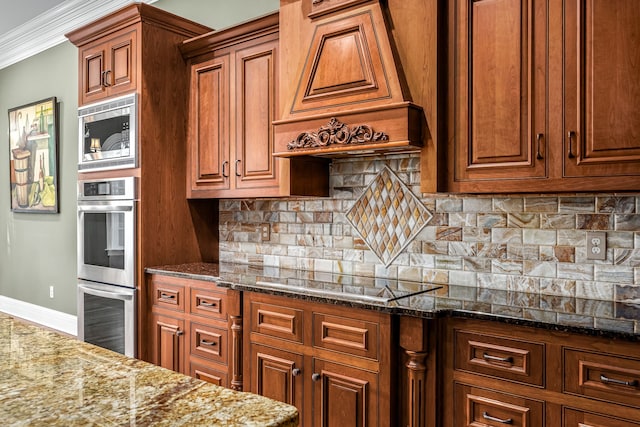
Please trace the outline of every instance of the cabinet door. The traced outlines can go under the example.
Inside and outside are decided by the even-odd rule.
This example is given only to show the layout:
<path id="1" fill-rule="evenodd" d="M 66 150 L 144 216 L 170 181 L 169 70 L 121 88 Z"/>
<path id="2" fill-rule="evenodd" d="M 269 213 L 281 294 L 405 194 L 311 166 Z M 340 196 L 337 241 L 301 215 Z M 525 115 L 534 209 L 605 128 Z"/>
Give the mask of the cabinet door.
<path id="1" fill-rule="evenodd" d="M 564 170 L 565 176 L 578 177 L 587 176 L 594 177 L 629 176 L 640 175 L 640 109 L 637 105 L 640 94 L 640 36 L 638 29 L 640 21 L 640 8 L 637 0 L 564 1 L 565 9 L 565 95 Z"/>
<path id="2" fill-rule="evenodd" d="M 135 50 L 136 48 L 136 32 L 132 31 L 121 35 L 113 39 L 109 42 L 108 55 L 108 66 L 105 71 L 105 84 L 107 85 L 109 96 L 115 95 L 129 91 L 135 88 L 136 60 Z"/>
<path id="3" fill-rule="evenodd" d="M 229 137 L 230 115 L 229 88 L 229 55 L 227 54 L 202 63 L 194 64 L 191 70 L 191 93 L 189 127 L 189 144 L 190 162 L 188 182 L 190 182 L 189 191 L 189 197 L 197 197 L 199 193 L 214 190 L 229 189 L 229 176 L 231 168 L 229 154 Z M 202 194 L 203 197 L 210 197 L 210 194 Z"/>
<path id="4" fill-rule="evenodd" d="M 83 48 L 80 53 L 81 75 L 80 87 L 81 99 L 81 104 L 87 104 L 111 96 L 130 91 L 135 89 L 136 61 L 135 49 L 137 40 L 135 31 L 129 31 L 106 40 L 102 39 Z"/>
<path id="5" fill-rule="evenodd" d="M 104 71 L 106 67 L 106 50 L 108 47 L 106 43 L 94 43 L 82 49 L 80 53 L 81 57 L 80 64 L 81 68 L 80 73 L 80 82 L 81 104 L 85 104 L 101 98 L 105 95 L 106 88 L 104 85 Z"/>
<path id="6" fill-rule="evenodd" d="M 184 356 L 185 351 L 184 346 L 185 335 L 184 331 L 185 323 L 183 319 L 160 315 L 153 312 L 151 317 L 152 325 L 152 362 L 157 365 L 174 371 L 183 372 Z"/>
<path id="7" fill-rule="evenodd" d="M 609 415 L 589 413 L 571 409 L 564 408 L 563 413 L 563 427 L 636 427 L 640 426 L 640 423 L 632 421 L 615 418 Z"/>
<path id="8" fill-rule="evenodd" d="M 319 426 L 328 427 L 333 426 L 350 427 L 377 426 L 379 422 L 378 387 L 378 373 L 363 370 L 320 359 L 313 359 L 312 390 L 313 414 L 313 426 Z"/>
<path id="9" fill-rule="evenodd" d="M 452 54 L 449 87 L 453 96 L 451 107 L 450 137 L 454 142 L 449 153 L 454 173 L 452 187 L 461 191 L 476 191 L 473 182 L 492 180 L 499 182 L 483 184 L 482 191 L 498 191 L 503 180 L 545 178 L 547 174 L 547 123 L 545 115 L 547 98 L 546 89 L 546 76 L 547 2 L 543 0 L 457 0 L 449 3 L 451 20 L 450 46 Z"/>
<path id="10" fill-rule="evenodd" d="M 277 53 L 278 39 L 263 42 L 235 51 L 235 69 L 236 73 L 234 93 L 236 97 L 235 120 L 236 126 L 234 171 L 236 189 L 252 188 L 278 187 L 277 171 L 280 160 L 272 156 L 274 149 L 274 129 L 271 122 L 275 119 L 277 80 Z"/>
<path id="11" fill-rule="evenodd" d="M 250 391 L 272 399 L 280 401 L 296 406 L 302 415 L 304 379 L 303 372 L 303 355 L 252 343 L 250 351 L 251 365 L 248 372 L 244 373 L 250 377 Z"/>

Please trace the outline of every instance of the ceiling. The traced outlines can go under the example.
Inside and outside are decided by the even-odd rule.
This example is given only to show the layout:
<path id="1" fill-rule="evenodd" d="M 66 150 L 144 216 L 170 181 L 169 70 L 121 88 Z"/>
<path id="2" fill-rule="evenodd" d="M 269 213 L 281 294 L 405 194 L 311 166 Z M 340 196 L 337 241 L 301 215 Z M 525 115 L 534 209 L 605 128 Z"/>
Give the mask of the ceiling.
<path id="1" fill-rule="evenodd" d="M 2 7 L 2 14 L 0 14 L 0 34 L 4 34 L 13 29 L 22 25 L 41 14 L 65 1 L 66 0 L 22 0 L 18 2 L 14 1 L 4 3 Z"/>
<path id="2" fill-rule="evenodd" d="M 4 0 L 2 6 L 2 12 L 0 16 L 0 69 L 4 68 L 66 41 L 64 34 L 129 4 L 136 2 L 147 3 L 153 3 L 157 0 L 30 0 L 10 1 Z"/>

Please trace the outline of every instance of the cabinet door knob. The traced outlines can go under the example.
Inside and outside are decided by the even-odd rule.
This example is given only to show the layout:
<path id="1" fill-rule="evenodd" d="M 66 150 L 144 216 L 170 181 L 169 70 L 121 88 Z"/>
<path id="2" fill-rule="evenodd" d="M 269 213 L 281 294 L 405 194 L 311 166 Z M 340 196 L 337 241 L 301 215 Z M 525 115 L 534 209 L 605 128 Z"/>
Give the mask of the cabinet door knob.
<path id="1" fill-rule="evenodd" d="M 111 84 L 108 77 L 111 71 L 112 70 L 107 70 L 103 71 L 103 85 L 104 87 L 108 87 L 112 85 Z"/>
<path id="2" fill-rule="evenodd" d="M 487 412 L 483 412 L 483 418 L 487 420 L 503 424 L 512 424 L 513 420 L 510 418 L 505 419 L 501 419 L 496 417 L 490 416 Z"/>
<path id="3" fill-rule="evenodd" d="M 567 137 L 568 141 L 568 157 L 570 158 L 574 158 L 576 157 L 574 153 L 573 152 L 573 140 L 577 132 L 573 131 L 568 131 Z"/>
<path id="4" fill-rule="evenodd" d="M 537 152 L 536 157 L 538 160 L 542 160 L 543 158 L 542 154 L 541 153 L 541 142 L 544 136 L 544 134 L 542 133 L 538 133 L 536 136 L 537 148 Z"/>
<path id="5" fill-rule="evenodd" d="M 601 382 L 611 384 L 621 385 L 623 386 L 636 387 L 639 381 L 635 380 L 627 381 L 610 378 L 603 374 L 601 374 L 600 377 Z"/>
<path id="6" fill-rule="evenodd" d="M 317 373 L 313 373 L 311 377 L 313 381 L 319 381 L 321 378 L 321 374 Z"/>
<path id="7" fill-rule="evenodd" d="M 301 374 L 301 370 L 298 368 L 294 368 L 292 371 L 292 375 L 295 376 L 299 376 Z"/>
<path id="8" fill-rule="evenodd" d="M 177 330 L 176 332 L 176 336 L 180 336 L 184 335 L 184 331 L 180 330 Z"/>
<path id="9" fill-rule="evenodd" d="M 508 363 L 513 364 L 513 358 L 509 356 L 510 357 L 499 357 L 490 355 L 486 353 L 483 353 L 483 359 L 487 361 L 492 361 L 497 362 Z"/>

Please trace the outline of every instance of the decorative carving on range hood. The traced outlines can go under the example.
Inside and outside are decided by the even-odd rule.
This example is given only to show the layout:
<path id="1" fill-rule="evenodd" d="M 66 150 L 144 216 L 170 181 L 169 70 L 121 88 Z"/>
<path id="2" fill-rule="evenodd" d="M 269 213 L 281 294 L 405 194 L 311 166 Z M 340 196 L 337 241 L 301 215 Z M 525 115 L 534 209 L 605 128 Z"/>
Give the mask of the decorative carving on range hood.
<path id="1" fill-rule="evenodd" d="M 333 117 L 332 117 L 327 125 L 320 127 L 317 132 L 304 132 L 298 135 L 298 137 L 287 145 L 287 150 L 293 150 L 307 148 L 312 148 L 328 146 L 334 144 L 354 144 L 370 142 L 388 141 L 388 135 L 383 132 L 374 132 L 371 126 L 365 124 L 359 125 L 352 129 L 346 124 Z"/>
<path id="2" fill-rule="evenodd" d="M 348 1 L 336 2 L 346 8 L 326 12 L 302 26 L 310 31 L 307 36 L 310 42 L 300 73 L 284 95 L 286 102 L 283 117 L 274 122 L 276 139 L 274 155 L 284 157 L 300 155 L 327 155 L 351 153 L 356 150 L 377 151 L 417 150 L 422 146 L 424 119 L 423 109 L 411 102 L 402 73 L 402 68 L 393 53 L 393 43 L 380 0 Z M 348 139 L 341 131 L 331 130 L 338 123 L 355 123 L 354 136 Z M 294 58 L 303 53 L 285 46 L 281 50 L 283 56 L 289 54 Z M 376 136 L 377 131 L 384 130 L 385 137 Z M 288 43 L 283 36 L 279 43 Z"/>

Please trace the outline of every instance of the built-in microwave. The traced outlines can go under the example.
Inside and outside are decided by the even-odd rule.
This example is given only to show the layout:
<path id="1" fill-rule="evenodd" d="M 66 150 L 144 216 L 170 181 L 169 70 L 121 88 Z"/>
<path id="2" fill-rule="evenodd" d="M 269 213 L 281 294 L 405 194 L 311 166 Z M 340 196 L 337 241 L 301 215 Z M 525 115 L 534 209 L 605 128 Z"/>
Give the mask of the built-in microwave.
<path id="1" fill-rule="evenodd" d="M 78 111 L 79 125 L 79 158 L 78 167 L 79 171 L 131 168 L 137 166 L 137 98 L 135 93 L 80 107 Z"/>

